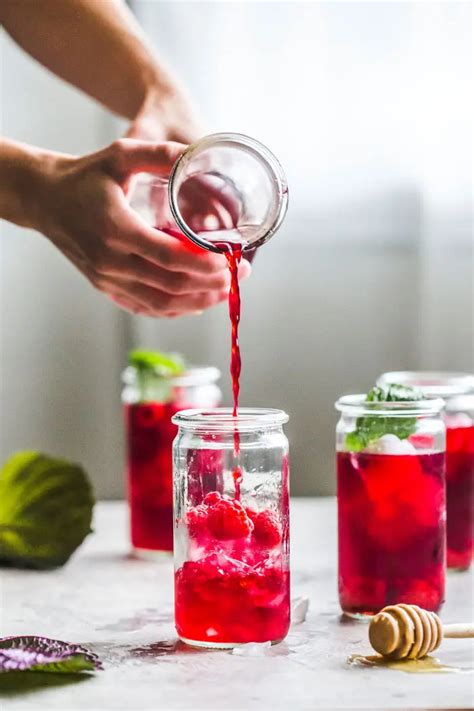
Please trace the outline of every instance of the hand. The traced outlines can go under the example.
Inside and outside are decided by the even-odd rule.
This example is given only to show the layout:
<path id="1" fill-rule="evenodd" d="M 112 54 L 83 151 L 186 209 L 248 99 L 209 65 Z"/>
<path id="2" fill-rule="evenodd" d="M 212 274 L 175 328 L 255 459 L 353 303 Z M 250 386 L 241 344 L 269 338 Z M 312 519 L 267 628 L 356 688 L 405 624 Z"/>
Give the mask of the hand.
<path id="1" fill-rule="evenodd" d="M 187 244 L 146 224 L 127 202 L 126 193 L 131 175 L 142 171 L 166 176 L 186 146 L 175 143 L 154 144 L 124 139 L 96 153 L 81 158 L 55 157 L 42 177 L 36 200 L 39 216 L 37 226 L 95 286 L 120 306 L 130 311 L 147 315 L 171 317 L 199 312 L 227 299 L 229 279 L 225 256 L 219 254 L 189 248 Z M 250 264 L 244 260 L 240 266 L 239 277 L 244 278 L 250 274 Z"/>
<path id="2" fill-rule="evenodd" d="M 154 141 L 175 141 L 188 144 L 195 141 L 205 133 L 190 99 L 180 87 L 175 87 L 167 91 L 159 90 L 150 90 L 137 114 L 130 125 L 125 137 L 143 140 Z"/>

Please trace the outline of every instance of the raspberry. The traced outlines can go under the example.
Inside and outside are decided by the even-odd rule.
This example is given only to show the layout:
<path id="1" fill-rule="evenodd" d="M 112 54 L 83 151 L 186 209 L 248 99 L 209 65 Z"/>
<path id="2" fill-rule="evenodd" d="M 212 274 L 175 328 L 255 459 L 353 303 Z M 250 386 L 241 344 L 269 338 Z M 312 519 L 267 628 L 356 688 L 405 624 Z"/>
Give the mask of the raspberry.
<path id="1" fill-rule="evenodd" d="M 191 537 L 195 537 L 202 533 L 206 527 L 207 523 L 207 507 L 201 504 L 196 507 L 190 509 L 187 514 L 187 525 L 189 534 Z"/>
<path id="2" fill-rule="evenodd" d="M 241 538 L 245 537 L 251 533 L 253 529 L 253 525 L 241 503 L 236 500 L 221 499 L 210 508 L 208 516 L 208 527 L 214 537 L 221 540 Z"/>
<path id="3" fill-rule="evenodd" d="M 256 516 L 257 518 L 258 513 L 254 508 L 250 507 L 246 507 L 245 510 L 247 514 L 247 515 L 254 523 Z"/>
<path id="4" fill-rule="evenodd" d="M 269 548 L 273 548 L 281 542 L 281 530 L 277 515 L 272 510 L 263 510 L 256 515 L 253 519 L 254 526 L 254 530 L 253 534 L 256 540 L 261 544 Z"/>
<path id="5" fill-rule="evenodd" d="M 216 504 L 217 502 L 221 500 L 222 497 L 220 493 L 216 491 L 212 491 L 207 494 L 204 499 L 204 504 L 208 506 L 212 506 Z"/>

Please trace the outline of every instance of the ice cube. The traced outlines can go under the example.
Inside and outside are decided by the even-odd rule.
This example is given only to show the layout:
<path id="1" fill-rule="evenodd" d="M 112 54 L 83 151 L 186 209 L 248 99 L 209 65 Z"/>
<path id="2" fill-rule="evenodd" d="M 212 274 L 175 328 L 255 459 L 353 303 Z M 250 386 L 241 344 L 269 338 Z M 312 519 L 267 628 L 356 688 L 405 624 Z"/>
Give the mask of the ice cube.
<path id="1" fill-rule="evenodd" d="M 414 455 L 417 453 L 415 447 L 407 440 L 402 440 L 393 434 L 385 434 L 366 448 L 366 451 L 373 453 L 397 455 Z"/>
<path id="2" fill-rule="evenodd" d="M 243 644 L 237 647 L 232 650 L 232 654 L 235 655 L 250 657 L 256 657 L 265 656 L 267 650 L 271 648 L 271 641 L 267 641 L 262 643 L 255 643 L 255 642 Z"/>
<path id="3" fill-rule="evenodd" d="M 291 600 L 291 625 L 297 625 L 302 623 L 305 621 L 309 606 L 309 599 L 306 597 L 298 597 Z"/>

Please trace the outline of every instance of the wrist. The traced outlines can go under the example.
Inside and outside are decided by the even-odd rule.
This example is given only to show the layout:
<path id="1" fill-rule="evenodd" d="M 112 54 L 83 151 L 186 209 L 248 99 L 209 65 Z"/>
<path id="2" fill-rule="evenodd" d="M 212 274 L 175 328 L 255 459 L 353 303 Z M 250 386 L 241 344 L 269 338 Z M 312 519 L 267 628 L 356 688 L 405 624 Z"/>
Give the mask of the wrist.
<path id="1" fill-rule="evenodd" d="M 155 83 L 149 87 L 138 113 L 132 123 L 129 135 L 145 140 L 162 141 L 171 140 L 186 143 L 192 142 L 202 135 L 202 131 L 191 101 L 184 90 L 175 85 Z"/>
<path id="2" fill-rule="evenodd" d="M 67 160 L 66 156 L 12 141 L 3 141 L 0 150 L 0 217 L 20 226 L 44 232 L 46 228 L 47 199 L 48 187 L 53 180 L 60 163 Z"/>

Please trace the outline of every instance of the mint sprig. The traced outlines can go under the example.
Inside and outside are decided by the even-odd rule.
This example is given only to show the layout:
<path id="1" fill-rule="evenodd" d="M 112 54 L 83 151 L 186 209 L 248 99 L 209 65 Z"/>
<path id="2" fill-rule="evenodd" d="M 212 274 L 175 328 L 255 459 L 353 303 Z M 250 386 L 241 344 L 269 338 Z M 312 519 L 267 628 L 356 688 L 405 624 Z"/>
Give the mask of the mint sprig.
<path id="1" fill-rule="evenodd" d="M 184 373 L 186 369 L 186 364 L 182 356 L 174 353 L 170 354 L 149 350 L 137 349 L 130 352 L 128 360 L 130 366 L 134 367 L 137 375 L 136 383 L 139 393 L 139 402 L 145 402 L 149 401 L 168 402 L 172 397 L 172 384 L 171 379 Z"/>
<path id="2" fill-rule="evenodd" d="M 141 372 L 152 373 L 156 375 L 164 377 L 169 376 L 176 376 L 182 374 L 185 369 L 185 363 L 183 358 L 178 354 L 167 354 L 157 351 L 138 349 L 130 351 L 128 360 L 130 365 L 134 367 Z"/>
<path id="3" fill-rule="evenodd" d="M 363 450 L 386 434 L 396 435 L 400 439 L 406 439 L 416 431 L 416 417 L 385 417 L 376 415 L 357 418 L 355 431 L 348 433 L 345 440 L 345 446 L 348 451 L 358 452 Z M 423 395 L 420 390 L 397 384 L 391 384 L 386 387 L 375 386 L 366 396 L 366 402 L 409 402 L 423 399 Z"/>

